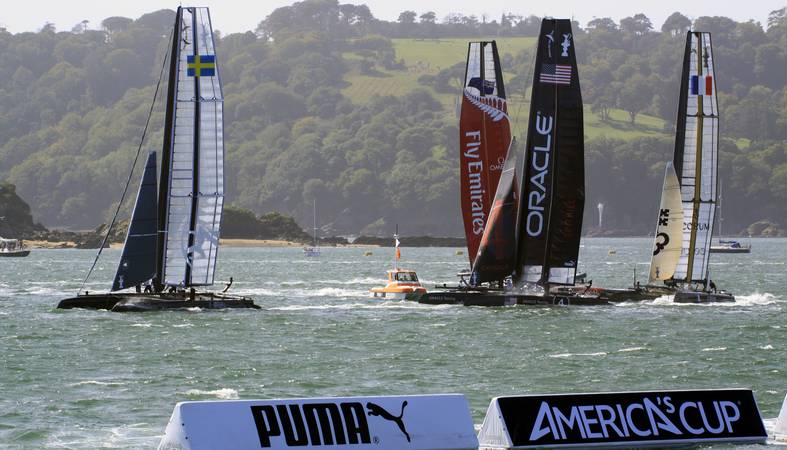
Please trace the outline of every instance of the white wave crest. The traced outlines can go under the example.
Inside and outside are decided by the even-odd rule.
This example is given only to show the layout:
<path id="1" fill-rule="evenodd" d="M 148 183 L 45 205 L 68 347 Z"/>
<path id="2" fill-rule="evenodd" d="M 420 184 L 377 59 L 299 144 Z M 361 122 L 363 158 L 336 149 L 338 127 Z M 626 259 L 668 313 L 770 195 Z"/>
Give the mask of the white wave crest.
<path id="1" fill-rule="evenodd" d="M 727 349 L 727 347 L 710 347 L 706 348 L 703 348 L 702 350 L 703 352 L 722 351 L 726 351 Z"/>
<path id="2" fill-rule="evenodd" d="M 228 400 L 238 399 L 239 395 L 237 390 L 229 388 L 220 388 L 220 389 L 205 391 L 207 390 L 191 389 L 185 392 L 185 395 L 190 396 L 213 396 L 219 399 Z"/>
<path id="3" fill-rule="evenodd" d="M 727 305 L 768 305 L 773 304 L 779 301 L 779 298 L 772 294 L 768 293 L 763 293 L 755 292 L 749 295 L 736 295 L 735 302 Z"/>
<path id="4" fill-rule="evenodd" d="M 70 386 L 90 385 L 111 386 L 121 386 L 127 383 L 124 382 L 114 381 L 89 380 L 84 380 L 79 382 L 70 384 Z"/>
<path id="5" fill-rule="evenodd" d="M 608 352 L 594 352 L 592 353 L 566 353 L 549 355 L 550 358 L 559 358 L 580 357 L 591 357 L 606 356 Z"/>

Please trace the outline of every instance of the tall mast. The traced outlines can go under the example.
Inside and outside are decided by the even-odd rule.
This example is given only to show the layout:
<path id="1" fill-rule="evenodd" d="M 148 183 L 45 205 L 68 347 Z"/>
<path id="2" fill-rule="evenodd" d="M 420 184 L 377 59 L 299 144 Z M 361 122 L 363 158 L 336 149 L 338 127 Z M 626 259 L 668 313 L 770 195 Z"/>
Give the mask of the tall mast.
<path id="1" fill-rule="evenodd" d="M 316 249 L 317 245 L 317 236 L 316 215 L 316 199 L 313 199 L 313 238 L 314 246 Z"/>
<path id="2" fill-rule="evenodd" d="M 174 141 L 174 119 L 181 35 L 182 6 L 177 8 L 170 53 L 170 61 L 165 119 L 164 135 L 159 186 L 158 217 L 156 259 L 156 269 L 154 281 L 156 291 L 161 291 L 163 287 L 163 281 L 165 261 L 166 227 L 168 212 L 169 178 L 171 163 L 171 154 Z"/>
<path id="3" fill-rule="evenodd" d="M 193 157 L 192 193 L 191 204 L 191 217 L 189 227 L 187 262 L 185 269 L 185 285 L 188 286 L 192 284 L 192 266 L 194 255 L 195 232 L 197 225 L 199 196 L 200 192 L 199 185 L 200 153 L 200 120 L 201 116 L 200 112 L 201 106 L 200 77 L 198 72 L 194 75 L 194 134 Z M 199 55 L 196 32 L 197 26 L 196 14 L 192 14 L 192 20 L 191 29 L 193 32 L 193 53 L 195 61 L 199 61 Z M 199 68 L 194 71 L 199 72 Z"/>

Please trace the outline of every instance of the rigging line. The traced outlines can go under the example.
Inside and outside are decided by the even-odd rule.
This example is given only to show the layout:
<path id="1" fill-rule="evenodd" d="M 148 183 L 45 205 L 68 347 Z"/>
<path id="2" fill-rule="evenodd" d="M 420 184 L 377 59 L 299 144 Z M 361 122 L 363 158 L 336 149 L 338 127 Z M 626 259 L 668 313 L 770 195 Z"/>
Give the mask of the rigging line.
<path id="1" fill-rule="evenodd" d="M 158 94 L 163 76 L 164 70 L 169 59 L 170 52 L 166 51 L 159 77 L 146 121 L 140 141 L 122 194 L 113 217 L 109 225 L 100 245 L 95 258 L 88 273 L 82 283 L 77 293 L 81 292 L 92 274 L 103 250 L 108 240 L 128 191 L 133 176 L 134 170 L 137 164 L 143 146 Z M 171 31 L 168 39 L 171 39 Z"/>

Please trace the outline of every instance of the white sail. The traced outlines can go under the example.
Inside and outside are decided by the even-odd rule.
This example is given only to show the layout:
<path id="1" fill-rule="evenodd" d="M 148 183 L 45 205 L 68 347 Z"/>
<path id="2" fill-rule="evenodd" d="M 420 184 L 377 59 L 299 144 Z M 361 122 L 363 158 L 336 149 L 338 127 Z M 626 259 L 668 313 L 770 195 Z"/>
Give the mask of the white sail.
<path id="1" fill-rule="evenodd" d="M 667 280 L 673 277 L 681 254 L 682 242 L 683 212 L 680 185 L 672 162 L 668 162 L 665 170 L 665 174 L 653 247 L 649 279 L 650 284 L 658 280 Z"/>
<path id="2" fill-rule="evenodd" d="M 717 196 L 718 126 L 719 121 L 713 58 L 710 33 L 690 32 L 688 36 L 682 83 L 679 119 L 676 144 L 675 165 L 680 182 L 683 207 L 683 225 L 682 252 L 673 278 L 678 281 L 689 282 L 705 282 L 708 278 L 708 262 Z"/>
<path id="3" fill-rule="evenodd" d="M 193 286 L 213 284 L 224 192 L 223 99 L 208 8 L 183 8 L 180 23 L 180 45 L 176 52 L 177 62 L 177 82 L 173 144 L 170 150 L 171 164 L 166 225 L 166 234 L 163 279 L 165 285 Z"/>

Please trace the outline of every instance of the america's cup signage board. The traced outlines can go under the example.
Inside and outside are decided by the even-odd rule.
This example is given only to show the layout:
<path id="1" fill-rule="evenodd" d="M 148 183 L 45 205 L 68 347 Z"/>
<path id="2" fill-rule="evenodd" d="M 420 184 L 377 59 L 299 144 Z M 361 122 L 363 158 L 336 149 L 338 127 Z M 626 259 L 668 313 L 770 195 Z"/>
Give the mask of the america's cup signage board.
<path id="1" fill-rule="evenodd" d="M 493 398 L 479 434 L 480 449 L 577 448 L 663 447 L 711 443 L 765 443 L 767 434 L 752 391 L 743 389 L 695 390 L 516 396 Z"/>
<path id="2" fill-rule="evenodd" d="M 386 450 L 477 450 L 478 443 L 467 399 L 462 395 L 441 395 L 361 397 L 201 402 L 183 402 L 177 404 L 158 450 L 247 449 L 283 449 Z"/>

